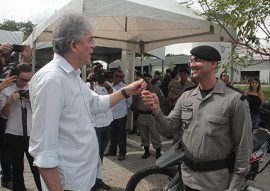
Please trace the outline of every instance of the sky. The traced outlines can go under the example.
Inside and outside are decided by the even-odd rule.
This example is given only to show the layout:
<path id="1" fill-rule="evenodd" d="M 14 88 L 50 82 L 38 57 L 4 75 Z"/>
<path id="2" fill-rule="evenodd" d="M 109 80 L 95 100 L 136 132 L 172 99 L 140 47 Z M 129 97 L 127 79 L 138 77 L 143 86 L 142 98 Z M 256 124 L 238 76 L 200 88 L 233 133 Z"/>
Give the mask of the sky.
<path id="1" fill-rule="evenodd" d="M 2 3 L 0 7 L 0 22 L 2 22 L 5 20 L 14 20 L 17 22 L 27 22 L 28 20 L 35 24 L 37 24 L 44 21 L 54 14 L 54 12 L 58 10 L 70 1 L 71 0 L 22 0 L 8 0 L 4 2 L 6 3 Z"/>

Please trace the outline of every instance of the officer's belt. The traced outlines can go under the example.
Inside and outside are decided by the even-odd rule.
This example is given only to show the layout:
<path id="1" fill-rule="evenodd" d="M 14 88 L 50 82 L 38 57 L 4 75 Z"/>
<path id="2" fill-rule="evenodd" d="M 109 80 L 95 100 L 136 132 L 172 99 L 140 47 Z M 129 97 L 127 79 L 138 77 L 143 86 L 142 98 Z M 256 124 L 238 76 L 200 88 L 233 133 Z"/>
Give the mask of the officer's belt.
<path id="1" fill-rule="evenodd" d="M 144 111 L 137 109 L 137 112 L 140 114 L 152 114 L 152 111 L 151 110 L 145 111 Z"/>
<path id="2" fill-rule="evenodd" d="M 197 162 L 191 159 L 185 154 L 184 159 L 184 163 L 187 167 L 193 171 L 200 171 L 198 172 L 209 171 L 219 170 L 223 169 L 228 168 L 229 173 L 232 173 L 234 170 L 234 163 L 235 157 L 234 153 L 230 155 L 225 159 L 208 161 L 203 161 Z"/>

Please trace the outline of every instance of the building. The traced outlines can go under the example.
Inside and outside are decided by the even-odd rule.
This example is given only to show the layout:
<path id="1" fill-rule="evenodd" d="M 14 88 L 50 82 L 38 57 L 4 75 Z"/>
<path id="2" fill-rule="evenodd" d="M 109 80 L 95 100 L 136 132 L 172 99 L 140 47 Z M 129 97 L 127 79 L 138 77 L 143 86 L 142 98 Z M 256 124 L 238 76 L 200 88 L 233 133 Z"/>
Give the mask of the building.
<path id="1" fill-rule="evenodd" d="M 248 83 L 248 79 L 249 79 L 254 76 L 258 76 L 263 84 L 269 84 L 270 82 L 270 59 L 265 59 L 267 60 L 253 60 L 252 65 L 245 68 L 243 67 L 237 67 L 234 72 L 234 83 Z M 146 57 L 143 61 L 143 71 L 146 73 L 154 74 L 156 70 L 161 72 L 166 70 L 172 63 L 178 69 L 182 67 L 188 67 L 188 63 L 190 59 L 191 55 L 166 55 L 164 62 L 163 60 L 151 57 Z M 111 70 L 119 68 L 122 65 L 121 60 L 117 60 L 109 64 L 109 69 Z M 140 57 L 136 57 L 135 62 L 135 68 L 137 71 L 141 71 L 141 62 Z M 218 78 L 224 69 L 222 68 L 217 71 L 217 75 L 216 75 Z M 230 71 L 228 71 L 229 77 L 230 75 Z"/>

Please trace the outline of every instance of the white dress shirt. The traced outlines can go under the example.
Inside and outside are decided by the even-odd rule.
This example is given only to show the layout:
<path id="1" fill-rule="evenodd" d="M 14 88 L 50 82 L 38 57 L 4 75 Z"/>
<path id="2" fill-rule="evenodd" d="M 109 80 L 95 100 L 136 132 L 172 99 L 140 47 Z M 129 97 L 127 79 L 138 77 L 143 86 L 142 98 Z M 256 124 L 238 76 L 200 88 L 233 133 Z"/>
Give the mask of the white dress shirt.
<path id="1" fill-rule="evenodd" d="M 132 103 L 132 97 L 130 96 L 129 98 L 121 100 L 121 101 L 116 104 L 111 108 L 113 114 L 113 118 L 115 119 L 119 119 L 122 118 L 127 115 L 127 109 Z M 111 85 L 113 88 L 113 89 L 117 91 L 126 86 L 126 84 L 122 82 L 119 83 L 115 85 L 112 82 Z"/>
<path id="2" fill-rule="evenodd" d="M 11 108 L 10 113 L 7 119 L 5 133 L 11 134 L 14 135 L 23 136 L 22 114 L 21 107 L 22 106 L 27 108 L 27 133 L 29 137 L 32 125 L 32 113 L 30 103 L 27 103 L 22 100 L 22 103 L 20 99 L 19 98 L 16 102 L 11 105 Z M 5 105 L 11 95 L 15 92 L 22 89 L 17 87 L 15 83 L 7 87 L 0 92 L 0 105 L 1 111 Z M 23 88 L 25 89 L 23 90 L 28 90 L 28 86 L 27 86 Z"/>
<path id="3" fill-rule="evenodd" d="M 89 89 L 81 79 L 79 75 L 79 71 L 75 71 L 73 67 L 61 56 L 55 54 L 53 60 L 37 72 L 33 77 L 30 83 L 30 96 L 32 107 L 33 116 L 32 130 L 30 136 L 29 152 L 34 158 L 34 165 L 44 168 L 49 168 L 58 167 L 61 184 L 65 190 L 72 190 L 89 191 L 94 184 L 97 176 L 101 174 L 98 142 L 95 130 L 90 119 L 90 112 L 108 111 L 110 103 L 109 96 L 101 96 L 93 95 Z"/>
<path id="4" fill-rule="evenodd" d="M 96 113 L 91 113 L 91 120 L 95 128 L 107 127 L 113 121 L 113 117 L 111 109 L 106 110 L 108 111 Z M 107 95 L 109 94 L 105 87 L 100 86 L 96 84 L 94 86 L 94 92 L 98 94 L 99 95 Z"/>

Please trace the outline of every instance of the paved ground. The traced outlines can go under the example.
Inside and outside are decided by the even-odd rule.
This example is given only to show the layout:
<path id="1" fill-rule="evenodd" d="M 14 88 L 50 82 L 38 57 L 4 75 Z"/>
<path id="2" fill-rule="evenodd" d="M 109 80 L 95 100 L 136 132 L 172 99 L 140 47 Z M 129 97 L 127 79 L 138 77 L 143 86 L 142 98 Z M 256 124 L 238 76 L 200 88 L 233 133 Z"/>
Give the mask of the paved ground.
<path id="1" fill-rule="evenodd" d="M 104 182 L 112 186 L 112 191 L 124 191 L 127 183 L 130 177 L 138 170 L 148 166 L 154 164 L 156 158 L 153 156 L 145 160 L 140 158 L 143 153 L 140 146 L 140 138 L 135 135 L 128 135 L 128 151 L 127 155 L 126 160 L 122 161 L 118 161 L 116 156 L 109 157 L 105 157 L 104 160 L 103 170 L 104 174 Z M 253 186 L 249 191 L 270 191 L 270 167 L 266 168 L 256 179 L 256 181 Z M 28 188 L 28 191 L 36 191 L 36 190 L 32 175 L 30 171 L 27 163 L 25 163 L 25 175 L 24 173 L 26 187 Z M 164 139 L 163 146 L 162 150 L 164 151 L 170 147 L 172 141 Z M 264 164 L 266 161 L 270 159 L 270 155 L 268 153 L 260 165 Z M 0 191 L 8 191 L 7 189 L 0 187 Z M 154 154 L 154 150 L 151 150 L 153 154 Z"/>

